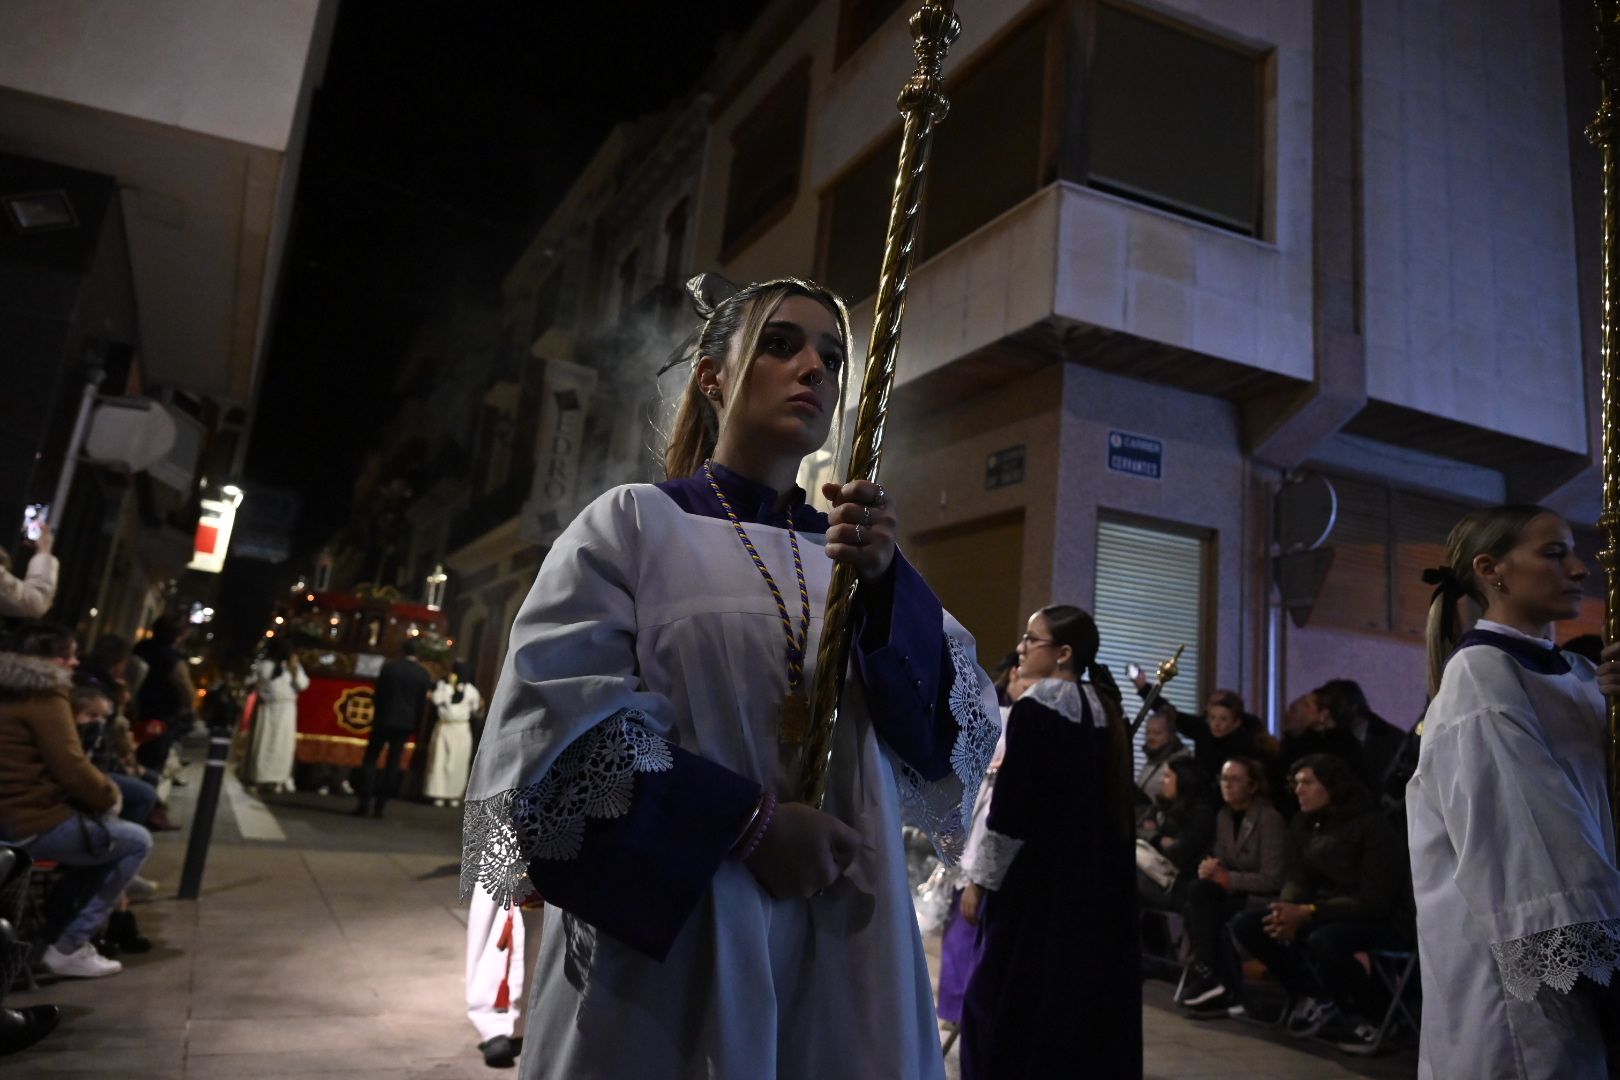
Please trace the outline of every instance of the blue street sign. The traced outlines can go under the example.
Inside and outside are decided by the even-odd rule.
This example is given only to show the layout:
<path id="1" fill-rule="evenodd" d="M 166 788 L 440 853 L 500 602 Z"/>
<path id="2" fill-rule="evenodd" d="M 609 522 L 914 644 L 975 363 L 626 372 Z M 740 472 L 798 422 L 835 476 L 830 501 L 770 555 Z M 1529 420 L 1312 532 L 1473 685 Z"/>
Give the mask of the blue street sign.
<path id="1" fill-rule="evenodd" d="M 1108 469 L 1148 479 L 1161 480 L 1163 460 L 1163 443 L 1158 439 L 1117 431 L 1109 431 L 1107 465 Z"/>

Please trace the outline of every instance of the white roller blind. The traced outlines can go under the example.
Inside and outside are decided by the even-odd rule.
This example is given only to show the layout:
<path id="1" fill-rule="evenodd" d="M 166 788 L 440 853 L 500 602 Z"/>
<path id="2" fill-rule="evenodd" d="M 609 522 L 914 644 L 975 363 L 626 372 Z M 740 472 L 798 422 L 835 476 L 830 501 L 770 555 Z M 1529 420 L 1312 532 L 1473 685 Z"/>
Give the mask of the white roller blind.
<path id="1" fill-rule="evenodd" d="M 1127 719 L 1133 719 L 1140 705 L 1125 674 L 1126 664 L 1134 661 L 1151 677 L 1158 664 L 1172 655 L 1178 645 L 1185 645 L 1177 677 L 1169 683 L 1164 696 L 1182 711 L 1198 713 L 1202 666 L 1201 638 L 1204 591 L 1203 539 L 1104 519 L 1099 522 L 1094 611 L 1101 639 L 1099 659 L 1111 669 L 1124 692 Z M 1138 769 L 1142 762 L 1140 730 L 1135 747 Z"/>

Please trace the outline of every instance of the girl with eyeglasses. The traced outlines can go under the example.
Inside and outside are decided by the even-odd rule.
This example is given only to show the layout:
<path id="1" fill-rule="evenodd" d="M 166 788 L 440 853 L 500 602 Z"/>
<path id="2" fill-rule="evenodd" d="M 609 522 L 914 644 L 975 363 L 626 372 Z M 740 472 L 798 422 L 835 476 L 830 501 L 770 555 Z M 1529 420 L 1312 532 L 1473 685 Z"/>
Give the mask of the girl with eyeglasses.
<path id="1" fill-rule="evenodd" d="M 964 1079 L 1093 1075 L 1112 1078 L 1142 1075 L 1141 999 L 1131 755 L 1117 688 L 1106 668 L 1096 662 L 1099 634 L 1090 614 L 1069 605 L 1053 605 L 1033 614 L 1019 648 L 1020 674 L 1031 682 L 1007 716 L 1004 754 L 995 779 L 983 837 L 977 836 L 964 868 L 972 883 L 963 893 L 961 914 L 979 925 L 980 959 L 965 991 L 961 1038 L 961 1074 Z"/>

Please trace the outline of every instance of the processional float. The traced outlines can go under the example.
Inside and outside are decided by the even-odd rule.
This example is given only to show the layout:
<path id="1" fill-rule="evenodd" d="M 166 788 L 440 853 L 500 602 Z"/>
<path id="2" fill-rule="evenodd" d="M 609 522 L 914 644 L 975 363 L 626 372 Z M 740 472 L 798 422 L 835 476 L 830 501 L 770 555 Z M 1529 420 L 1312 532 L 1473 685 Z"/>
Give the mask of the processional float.
<path id="1" fill-rule="evenodd" d="M 1604 545 L 1598 556 L 1607 576 L 1605 640 L 1611 643 L 1620 640 L 1620 396 L 1620 341 L 1617 337 L 1616 305 L 1620 300 L 1620 235 L 1616 235 L 1620 210 L 1620 177 L 1617 173 L 1616 144 L 1620 126 L 1615 96 L 1620 87 L 1620 0 L 1595 0 L 1597 23 L 1596 67 L 1601 83 L 1598 113 L 1585 132 L 1601 154 L 1602 198 L 1601 223 L 1601 386 L 1602 460 L 1602 509 L 1598 524 Z M 1612 810 L 1620 836 L 1620 701 L 1607 699 L 1609 733 L 1609 791 Z"/>
<path id="2" fill-rule="evenodd" d="M 847 482 L 863 479 L 877 482 L 888 403 L 895 372 L 925 174 L 934 126 L 945 118 L 948 108 L 941 74 L 946 53 L 961 31 L 952 0 L 926 0 L 910 21 L 917 66 L 899 95 L 898 106 L 903 118 L 902 135 L 864 375 L 859 401 Z M 797 798 L 814 806 L 821 807 L 851 642 L 851 621 L 860 580 L 852 566 L 841 562 L 833 567 L 810 702 L 810 721 L 800 751 Z"/>

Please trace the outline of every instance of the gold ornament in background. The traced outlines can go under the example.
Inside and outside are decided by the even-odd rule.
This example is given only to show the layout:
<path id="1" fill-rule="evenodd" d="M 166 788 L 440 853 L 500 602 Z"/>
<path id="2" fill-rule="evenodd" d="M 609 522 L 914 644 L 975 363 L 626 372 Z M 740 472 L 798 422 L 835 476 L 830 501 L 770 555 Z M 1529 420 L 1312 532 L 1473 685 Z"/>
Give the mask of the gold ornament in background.
<path id="1" fill-rule="evenodd" d="M 892 388 L 910 271 L 914 260 L 916 232 L 923 182 L 934 125 L 944 119 L 948 110 L 941 73 L 946 53 L 961 31 L 952 0 L 927 0 L 910 21 L 917 67 L 899 95 L 898 107 L 903 117 L 903 129 L 865 371 L 854 433 L 848 480 L 877 480 L 889 395 Z M 819 645 L 808 735 L 801 749 L 796 797 L 819 808 L 825 795 L 826 775 L 849 655 L 853 606 L 859 583 L 855 570 L 846 563 L 834 565 Z"/>
<path id="2" fill-rule="evenodd" d="M 375 718 L 375 696 L 370 686 L 356 686 L 344 689 L 333 705 L 334 715 L 339 726 L 346 730 L 362 735 L 369 735 Z"/>
<path id="3" fill-rule="evenodd" d="M 1596 67 L 1601 81 L 1599 113 L 1586 129 L 1587 136 L 1601 153 L 1602 200 L 1601 213 L 1601 351 L 1602 511 L 1597 524 L 1605 545 L 1597 557 L 1607 572 L 1607 602 L 1604 639 L 1611 643 L 1620 640 L 1620 397 L 1620 342 L 1616 336 L 1615 306 L 1620 300 L 1620 237 L 1617 233 L 1617 215 L 1620 211 L 1620 181 L 1616 169 L 1616 92 L 1620 87 L 1620 1 L 1596 0 L 1597 34 Z M 1620 702 L 1613 698 L 1606 699 L 1609 728 L 1609 791 L 1612 811 L 1620 836 Z"/>

